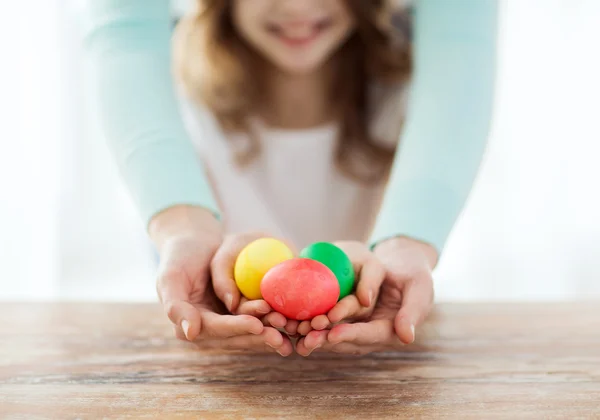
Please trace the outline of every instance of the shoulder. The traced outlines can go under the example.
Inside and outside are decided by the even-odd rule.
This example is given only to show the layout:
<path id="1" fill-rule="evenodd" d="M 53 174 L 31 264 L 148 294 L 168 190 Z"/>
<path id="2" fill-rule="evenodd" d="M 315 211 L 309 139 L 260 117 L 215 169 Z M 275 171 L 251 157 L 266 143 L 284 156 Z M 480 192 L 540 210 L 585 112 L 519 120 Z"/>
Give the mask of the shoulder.
<path id="1" fill-rule="evenodd" d="M 165 32 L 163 28 L 169 28 L 177 18 L 176 14 L 168 2 L 161 0 L 134 0 L 124 1 L 102 0 L 82 0 L 73 4 L 73 13 L 77 20 L 78 29 L 82 32 L 84 38 L 87 42 L 99 32 L 119 33 L 116 29 L 128 28 L 135 30 L 142 28 Z"/>

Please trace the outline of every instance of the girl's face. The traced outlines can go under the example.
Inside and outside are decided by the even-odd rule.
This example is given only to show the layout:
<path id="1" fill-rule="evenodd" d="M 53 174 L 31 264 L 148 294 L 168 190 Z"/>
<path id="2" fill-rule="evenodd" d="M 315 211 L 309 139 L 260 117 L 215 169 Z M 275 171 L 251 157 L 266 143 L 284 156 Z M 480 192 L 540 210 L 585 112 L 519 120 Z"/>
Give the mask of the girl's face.
<path id="1" fill-rule="evenodd" d="M 343 0 L 233 0 L 233 22 L 237 31 L 250 45 L 281 70 L 296 74 L 305 74 L 318 70 L 355 29 L 354 19 Z"/>

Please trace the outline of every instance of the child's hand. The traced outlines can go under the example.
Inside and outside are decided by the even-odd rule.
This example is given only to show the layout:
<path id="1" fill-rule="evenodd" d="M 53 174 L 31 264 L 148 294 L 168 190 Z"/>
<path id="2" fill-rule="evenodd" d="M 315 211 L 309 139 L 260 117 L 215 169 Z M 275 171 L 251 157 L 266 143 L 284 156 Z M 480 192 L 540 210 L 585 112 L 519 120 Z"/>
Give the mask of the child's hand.
<path id="1" fill-rule="evenodd" d="M 309 321 L 302 321 L 298 327 L 298 333 L 305 336 L 312 330 L 323 330 L 329 328 L 335 323 L 356 321 L 364 319 L 371 315 L 378 297 L 380 288 L 385 276 L 385 270 L 377 258 L 364 243 L 352 241 L 344 241 L 334 243 L 347 254 L 354 267 L 356 283 L 355 292 L 343 298 L 325 315 L 320 315 Z"/>
<path id="2" fill-rule="evenodd" d="M 254 316 L 240 315 L 226 315 L 226 311 L 213 292 L 210 281 L 210 266 L 213 256 L 221 244 L 222 237 L 220 224 L 211 214 L 202 209 L 182 206 L 170 209 L 155 217 L 150 226 L 150 234 L 160 252 L 160 265 L 156 291 L 169 318 L 174 325 L 175 333 L 178 338 L 195 343 L 198 347 L 205 348 L 232 349 L 251 349 L 261 351 L 276 351 L 283 355 L 288 355 L 293 351 L 289 339 L 273 328 L 265 327 L 261 321 Z"/>
<path id="3" fill-rule="evenodd" d="M 426 317 L 432 308 L 434 295 L 432 271 L 437 261 L 437 252 L 429 245 L 406 238 L 399 238 L 386 241 L 377 246 L 374 252 L 385 268 L 386 274 L 376 306 L 368 321 L 351 324 L 340 324 L 327 331 L 312 331 L 304 338 L 298 342 L 297 353 L 307 356 L 317 348 L 338 353 L 362 354 L 398 348 L 415 340 L 415 329 Z"/>
<path id="4" fill-rule="evenodd" d="M 253 316 L 260 319 L 265 326 L 270 326 L 279 329 L 284 329 L 291 335 L 295 334 L 295 321 L 289 321 L 281 314 L 272 310 L 269 304 L 262 299 L 254 300 L 248 300 L 241 294 L 235 282 L 233 274 L 236 260 L 241 251 L 250 243 L 260 238 L 269 236 L 261 233 L 246 233 L 227 236 L 213 258 L 211 265 L 212 283 L 217 296 L 232 314 Z"/>

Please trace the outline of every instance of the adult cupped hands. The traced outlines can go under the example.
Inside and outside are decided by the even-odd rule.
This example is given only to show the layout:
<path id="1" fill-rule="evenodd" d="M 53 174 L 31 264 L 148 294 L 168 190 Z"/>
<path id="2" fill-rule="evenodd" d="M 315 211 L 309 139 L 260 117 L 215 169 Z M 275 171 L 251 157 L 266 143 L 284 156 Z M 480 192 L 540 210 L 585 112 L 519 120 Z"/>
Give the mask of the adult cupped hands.
<path id="1" fill-rule="evenodd" d="M 349 257 L 355 269 L 357 282 L 354 293 L 340 300 L 328 313 L 303 322 L 288 319 L 276 312 L 263 299 L 249 300 L 241 296 L 233 278 L 233 269 L 237 256 L 246 245 L 266 235 L 257 233 L 224 236 L 219 222 L 207 211 L 196 207 L 178 206 L 165 211 L 154 218 L 150 226 L 150 234 L 160 254 L 160 263 L 156 291 L 178 338 L 194 343 L 198 348 L 275 352 L 288 357 L 293 351 L 292 339 L 298 338 L 295 349 L 300 355 L 309 356 L 314 350 L 340 353 L 363 354 L 397 348 L 414 341 L 416 327 L 424 320 L 431 308 L 433 300 L 433 282 L 431 273 L 437 259 L 437 252 L 428 245 L 406 238 L 391 239 L 378 245 L 373 252 L 358 242 L 340 242 L 336 243 Z"/>
<path id="2" fill-rule="evenodd" d="M 432 271 L 437 263 L 438 253 L 432 246 L 409 238 L 395 238 L 383 242 L 376 246 L 372 254 L 383 269 L 383 281 L 378 299 L 373 309 L 362 314 L 357 322 L 344 322 L 333 325 L 340 318 L 333 310 L 328 313 L 329 322 L 313 320 L 310 331 L 302 331 L 302 325 L 298 328 L 307 335 L 299 340 L 296 347 L 298 353 L 308 357 L 314 350 L 364 355 L 368 353 L 398 349 L 414 342 L 417 327 L 425 320 L 433 305 L 434 295 Z M 351 258 L 355 255 L 350 251 Z M 361 277 L 366 275 L 363 270 Z"/>
<path id="3" fill-rule="evenodd" d="M 289 338 L 272 326 L 266 325 L 271 320 L 277 325 L 276 315 L 271 315 L 271 309 L 263 300 L 247 301 L 239 299 L 239 294 L 223 294 L 220 288 L 213 289 L 210 277 L 223 278 L 230 268 L 230 261 L 234 261 L 241 248 L 258 236 L 242 235 L 224 238 L 220 223 L 209 211 L 193 206 L 175 206 L 155 216 L 149 225 L 149 233 L 160 255 L 157 283 L 158 296 L 178 338 L 190 342 L 203 349 L 217 349 L 277 352 L 283 356 L 289 356 L 294 350 Z M 214 291 L 220 292 L 220 300 Z M 216 280 L 215 285 L 221 284 Z"/>

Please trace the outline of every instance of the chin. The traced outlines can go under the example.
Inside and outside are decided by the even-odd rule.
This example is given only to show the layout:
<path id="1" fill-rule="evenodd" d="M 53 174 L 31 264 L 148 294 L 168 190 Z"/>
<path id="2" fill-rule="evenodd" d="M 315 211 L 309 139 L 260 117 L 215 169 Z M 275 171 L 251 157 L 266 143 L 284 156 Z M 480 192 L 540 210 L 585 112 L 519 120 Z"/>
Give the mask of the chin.
<path id="1" fill-rule="evenodd" d="M 304 51 L 306 52 L 291 54 L 280 54 L 272 56 L 270 62 L 281 71 L 289 74 L 300 75 L 305 75 L 317 72 L 325 66 L 328 57 L 320 53 L 320 51 Z"/>
<path id="2" fill-rule="evenodd" d="M 281 71 L 288 74 L 295 75 L 307 75 L 312 74 L 318 71 L 322 68 L 323 64 L 321 61 L 317 62 L 311 61 L 306 61 L 304 62 L 283 62 L 275 63 L 276 67 Z"/>

